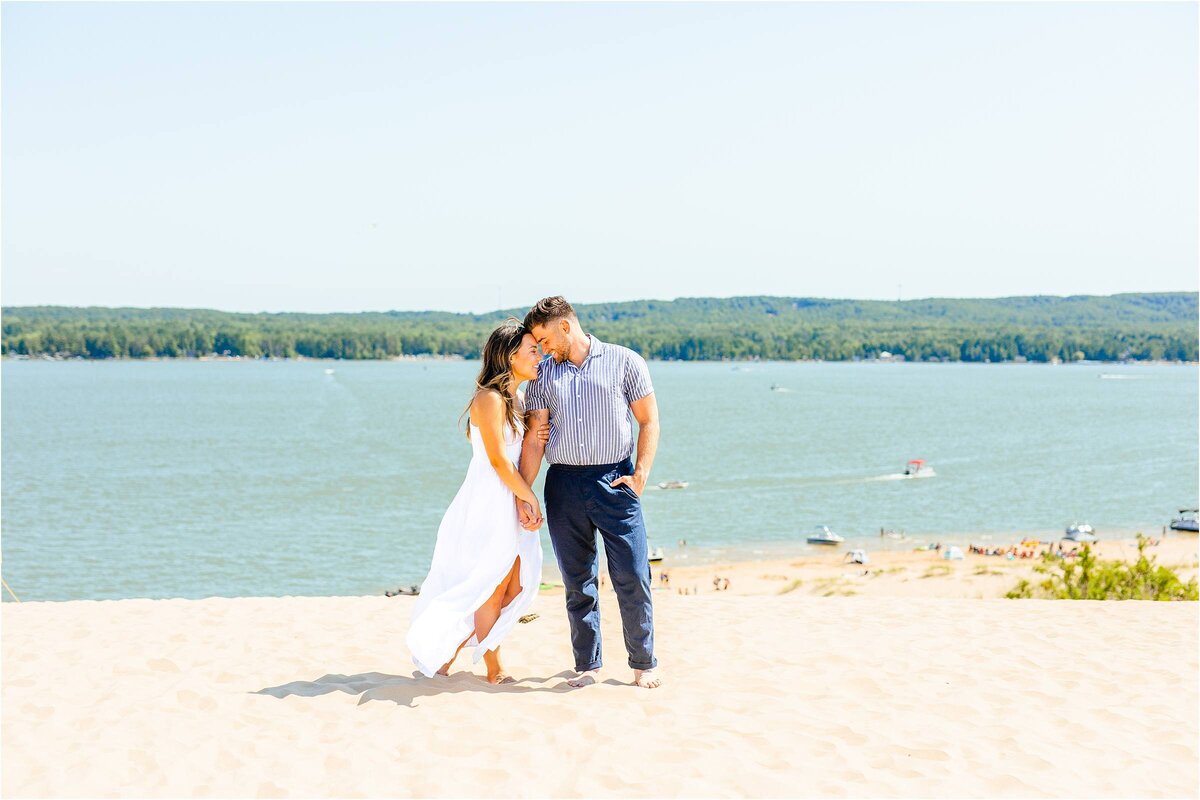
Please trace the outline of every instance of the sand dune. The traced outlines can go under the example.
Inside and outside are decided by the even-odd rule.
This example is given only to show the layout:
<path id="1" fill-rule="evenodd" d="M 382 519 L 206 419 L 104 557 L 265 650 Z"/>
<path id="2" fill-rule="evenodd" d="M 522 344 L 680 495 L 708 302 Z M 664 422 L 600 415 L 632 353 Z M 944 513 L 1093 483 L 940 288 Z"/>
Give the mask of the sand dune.
<path id="1" fill-rule="evenodd" d="M 669 682 L 654 692 L 629 687 L 614 598 L 603 596 L 607 666 L 598 685 L 574 691 L 564 685 L 569 654 L 561 594 L 545 593 L 534 606 L 539 618 L 516 629 L 504 649 L 519 684 L 492 688 L 462 666 L 448 680 L 416 678 L 403 644 L 411 598 L 360 597 L 151 600 L 7 604 L 3 605 L 3 795 L 8 796 L 182 797 L 395 796 L 630 796 L 1161 797 L 1197 795 L 1197 604 L 978 600 L 939 598 L 681 595 L 657 594 L 658 653 Z"/>

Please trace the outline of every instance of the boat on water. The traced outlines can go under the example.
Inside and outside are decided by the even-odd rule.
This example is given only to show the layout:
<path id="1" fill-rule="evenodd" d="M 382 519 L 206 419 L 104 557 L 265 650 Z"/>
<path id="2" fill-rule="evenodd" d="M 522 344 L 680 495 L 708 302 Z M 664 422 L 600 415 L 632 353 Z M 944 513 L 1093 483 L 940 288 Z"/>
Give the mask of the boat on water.
<path id="1" fill-rule="evenodd" d="M 663 561 L 665 556 L 664 548 L 660 547 L 651 547 L 647 545 L 648 553 L 648 559 L 650 563 L 658 563 Z"/>
<path id="2" fill-rule="evenodd" d="M 672 480 L 671 481 L 661 482 L 657 484 L 659 488 L 664 490 L 677 489 L 686 489 L 690 483 L 686 481 Z"/>
<path id="3" fill-rule="evenodd" d="M 1200 509 L 1179 509 L 1179 517 L 1172 519 L 1169 527 L 1174 530 L 1196 532 L 1200 532 L 1200 520 L 1197 519 L 1200 514 Z"/>
<path id="4" fill-rule="evenodd" d="M 836 545 L 844 542 L 845 538 L 831 530 L 828 526 L 822 525 L 816 527 L 816 532 L 808 536 L 806 541 L 811 544 L 830 545 Z"/>
<path id="5" fill-rule="evenodd" d="M 1073 523 L 1067 527 L 1063 539 L 1065 541 L 1082 542 L 1086 543 L 1099 541 L 1093 529 L 1090 524 L 1083 524 Z"/>
<path id="6" fill-rule="evenodd" d="M 935 474 L 933 468 L 922 459 L 912 459 L 907 462 L 903 471 L 903 475 L 910 478 L 923 477 L 929 477 Z"/>

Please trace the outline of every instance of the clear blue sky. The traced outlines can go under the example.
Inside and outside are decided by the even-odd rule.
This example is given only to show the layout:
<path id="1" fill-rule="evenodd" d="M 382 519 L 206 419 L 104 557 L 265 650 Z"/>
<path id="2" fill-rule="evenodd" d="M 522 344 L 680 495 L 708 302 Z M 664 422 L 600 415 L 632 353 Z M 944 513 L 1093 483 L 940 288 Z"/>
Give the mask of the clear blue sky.
<path id="1" fill-rule="evenodd" d="M 1193 3 L 569 4 L 5 3 L 2 8 L 2 299 L 4 304 L 183 306 L 245 311 L 488 310 L 562 292 L 575 302 L 753 294 L 872 298 L 1197 290 L 1198 248 L 1197 4 Z"/>

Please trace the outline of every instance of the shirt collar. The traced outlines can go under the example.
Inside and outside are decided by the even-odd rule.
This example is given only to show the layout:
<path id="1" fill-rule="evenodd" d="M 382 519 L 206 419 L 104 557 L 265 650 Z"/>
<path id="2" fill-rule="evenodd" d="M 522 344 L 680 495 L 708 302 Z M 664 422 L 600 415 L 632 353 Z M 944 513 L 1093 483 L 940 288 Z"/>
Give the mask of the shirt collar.
<path id="1" fill-rule="evenodd" d="M 587 335 L 591 341 L 588 357 L 586 358 L 598 357 L 602 356 L 607 345 L 592 334 L 587 334 Z"/>

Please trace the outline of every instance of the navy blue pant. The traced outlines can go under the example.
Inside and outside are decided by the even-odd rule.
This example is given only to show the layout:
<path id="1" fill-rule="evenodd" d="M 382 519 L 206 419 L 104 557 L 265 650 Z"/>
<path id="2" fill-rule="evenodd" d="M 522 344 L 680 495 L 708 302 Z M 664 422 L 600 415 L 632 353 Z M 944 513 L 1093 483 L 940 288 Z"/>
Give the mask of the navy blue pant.
<path id="1" fill-rule="evenodd" d="M 598 579 L 597 530 L 603 540 L 610 575 L 617 596 L 630 668 L 645 670 L 658 666 L 653 654 L 653 615 L 646 533 L 640 500 L 628 486 L 611 487 L 613 479 L 634 472 L 631 460 L 616 464 L 588 466 L 551 465 L 545 480 L 545 510 L 550 536 L 566 592 L 566 604 L 576 671 L 597 669 L 602 665 Z"/>

